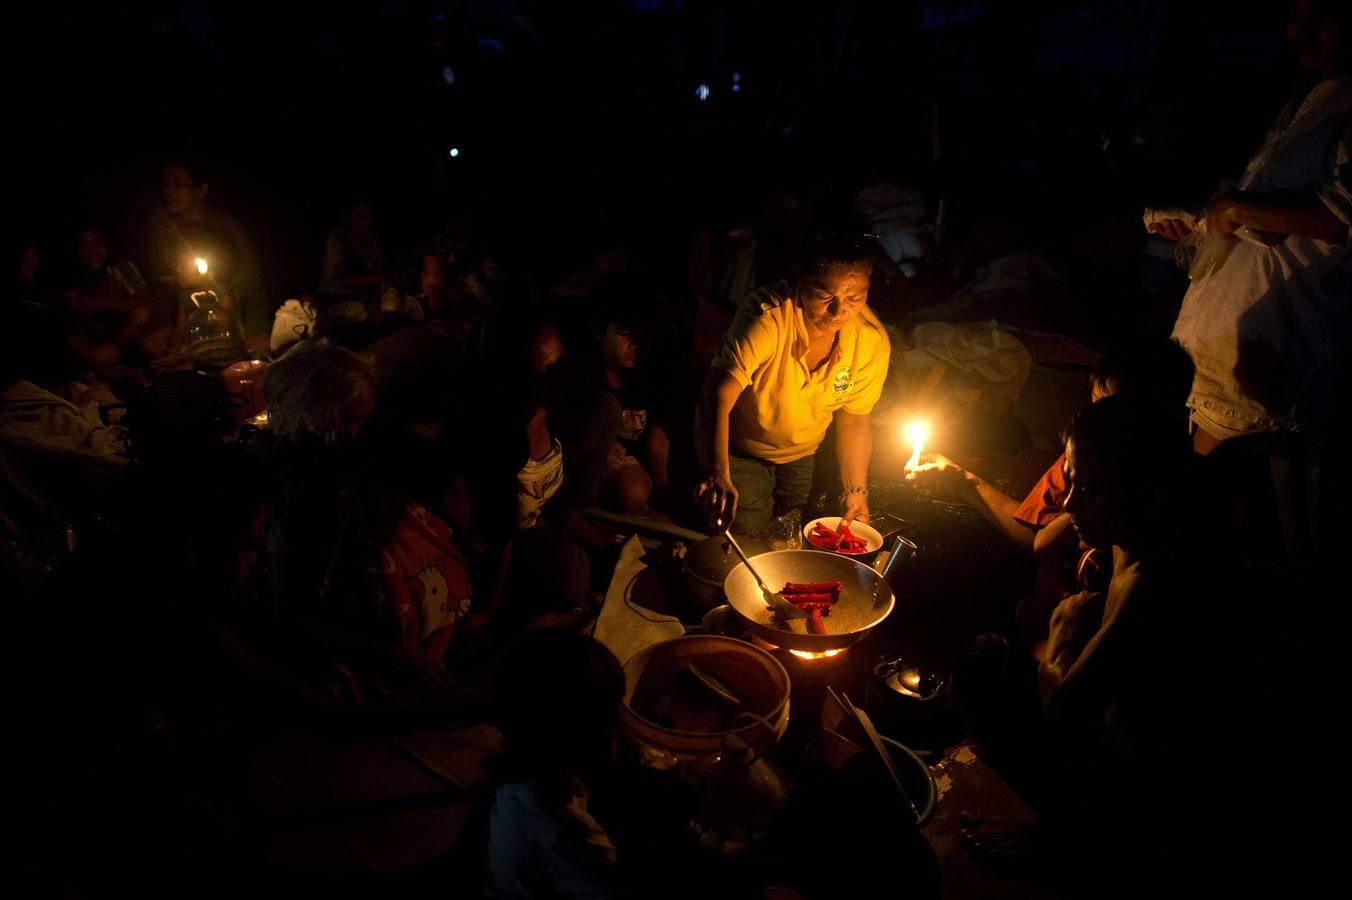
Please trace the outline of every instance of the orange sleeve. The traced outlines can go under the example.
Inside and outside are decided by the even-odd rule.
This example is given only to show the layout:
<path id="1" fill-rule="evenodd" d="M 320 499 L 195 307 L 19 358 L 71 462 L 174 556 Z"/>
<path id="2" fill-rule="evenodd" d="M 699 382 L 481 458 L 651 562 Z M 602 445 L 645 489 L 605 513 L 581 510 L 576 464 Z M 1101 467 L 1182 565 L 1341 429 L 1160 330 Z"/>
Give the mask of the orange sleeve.
<path id="1" fill-rule="evenodd" d="M 1064 472 L 1065 457 L 1063 452 L 1047 470 L 1024 499 L 1013 515 L 1014 519 L 1036 529 L 1043 528 L 1063 512 L 1063 504 L 1069 492 L 1069 488 Z"/>

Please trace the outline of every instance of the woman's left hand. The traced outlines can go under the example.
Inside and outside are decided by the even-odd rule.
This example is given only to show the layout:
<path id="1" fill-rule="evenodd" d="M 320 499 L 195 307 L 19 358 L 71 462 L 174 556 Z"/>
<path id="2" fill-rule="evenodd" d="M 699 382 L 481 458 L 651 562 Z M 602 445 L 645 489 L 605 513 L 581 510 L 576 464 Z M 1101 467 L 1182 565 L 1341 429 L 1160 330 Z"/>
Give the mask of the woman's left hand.
<path id="1" fill-rule="evenodd" d="M 857 520 L 868 524 L 870 516 L 869 508 L 866 494 L 856 491 L 844 495 L 841 500 L 841 514 L 843 522 L 847 524 Z"/>
<path id="2" fill-rule="evenodd" d="M 1208 231 L 1230 236 L 1245 224 L 1239 217 L 1245 200 L 1243 192 L 1231 191 L 1217 197 L 1209 204 L 1205 217 Z"/>

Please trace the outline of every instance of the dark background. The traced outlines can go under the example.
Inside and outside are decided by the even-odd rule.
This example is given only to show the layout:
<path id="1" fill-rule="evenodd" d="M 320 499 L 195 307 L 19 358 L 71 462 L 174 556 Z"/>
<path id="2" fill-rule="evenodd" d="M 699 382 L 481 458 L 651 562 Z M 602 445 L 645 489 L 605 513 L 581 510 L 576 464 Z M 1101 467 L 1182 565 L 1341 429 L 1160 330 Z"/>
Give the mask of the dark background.
<path id="1" fill-rule="evenodd" d="M 1028 239 L 1081 233 L 1092 222 L 1121 226 L 1085 233 L 1140 249 L 1139 210 L 1144 202 L 1205 200 L 1220 176 L 1236 176 L 1290 89 L 1296 71 L 1284 50 L 1283 3 L 1183 2 L 958 2 L 715 3 L 710 0 L 611 0 L 607 2 L 451 2 L 370 4 L 217 2 L 29 6 L 9 21 L 11 189 L 16 226 L 46 247 L 64 248 L 76 224 L 92 217 L 133 245 L 138 223 L 156 199 L 160 161 L 184 152 L 207 161 L 213 201 L 241 218 L 252 231 L 274 290 L 287 297 L 314 285 L 323 235 L 354 191 L 379 200 L 389 244 L 410 248 L 453 223 L 497 244 L 499 251 L 551 276 L 574 268 L 606 243 L 623 238 L 656 269 L 679 270 L 691 230 L 755 186 L 774 179 L 841 204 L 872 177 L 888 176 L 946 198 L 955 229 L 995 213 Z"/>

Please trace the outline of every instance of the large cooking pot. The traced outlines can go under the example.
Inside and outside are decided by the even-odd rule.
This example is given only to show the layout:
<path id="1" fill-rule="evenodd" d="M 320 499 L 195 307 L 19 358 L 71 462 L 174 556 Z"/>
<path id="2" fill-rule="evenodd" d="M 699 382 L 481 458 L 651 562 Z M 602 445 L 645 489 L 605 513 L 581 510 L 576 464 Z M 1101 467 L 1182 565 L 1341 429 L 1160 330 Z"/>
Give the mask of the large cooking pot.
<path id="1" fill-rule="evenodd" d="M 724 587 L 728 602 L 739 616 L 746 621 L 754 634 L 770 644 L 788 649 L 815 652 L 841 648 L 857 642 L 890 614 L 896 602 L 886 577 L 868 566 L 838 554 L 814 550 L 781 550 L 750 556 L 757 571 L 773 591 L 788 582 L 818 582 L 841 581 L 840 597 L 824 621 L 827 633 L 819 635 L 807 632 L 805 619 L 781 620 L 772 614 L 754 577 L 744 564 L 740 564 L 728 574 Z"/>
<path id="2" fill-rule="evenodd" d="M 695 608 L 702 614 L 725 603 L 724 585 L 730 572 L 741 564 L 725 535 L 718 534 L 697 542 L 687 547 L 682 558 L 682 568 L 688 596 Z M 764 541 L 750 538 L 740 538 L 739 542 L 746 552 L 751 556 L 771 550 L 769 544 Z"/>
<path id="3" fill-rule="evenodd" d="M 743 641 L 716 635 L 689 635 L 652 645 L 632 657 L 624 666 L 625 688 L 618 719 L 619 730 L 638 751 L 645 765 L 663 769 L 709 757 L 721 748 L 726 734 L 735 734 L 763 756 L 771 756 L 788 725 L 791 683 L 785 668 L 771 654 Z M 667 721 L 660 713 L 661 698 L 671 692 L 674 680 L 691 665 L 710 675 L 742 701 L 741 711 L 727 728 L 708 730 L 687 722 Z"/>

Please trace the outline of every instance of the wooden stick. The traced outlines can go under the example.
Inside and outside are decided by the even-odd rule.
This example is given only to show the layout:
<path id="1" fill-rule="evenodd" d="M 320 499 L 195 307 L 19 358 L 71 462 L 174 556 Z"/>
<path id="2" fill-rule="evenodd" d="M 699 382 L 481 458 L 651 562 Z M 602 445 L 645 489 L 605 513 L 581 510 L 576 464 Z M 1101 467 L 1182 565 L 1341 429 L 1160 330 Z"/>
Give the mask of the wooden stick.
<path id="1" fill-rule="evenodd" d="M 853 718 L 850 710 L 835 689 L 831 686 L 827 685 L 826 690 L 828 695 L 834 702 L 844 716 Z"/>
<path id="2" fill-rule="evenodd" d="M 865 710 L 855 707 L 848 697 L 842 693 L 844 703 L 850 712 L 860 724 L 873 747 L 874 751 L 879 755 L 896 788 L 917 821 L 919 820 L 919 813 L 904 787 L 897 772 L 890 753 Z"/>
<path id="3" fill-rule="evenodd" d="M 618 514 L 596 508 L 586 508 L 581 511 L 584 516 L 628 528 L 679 539 L 690 542 L 698 542 L 710 536 L 669 523 L 643 517 Z"/>

